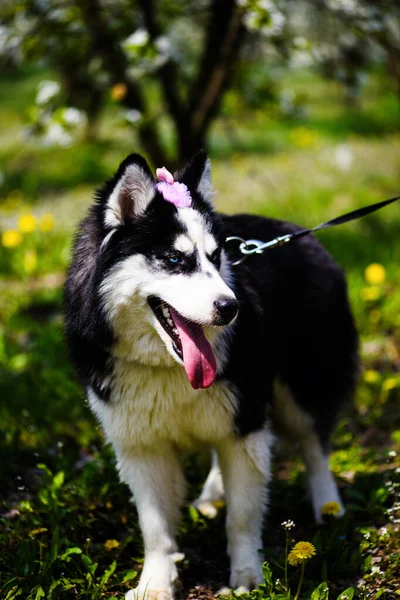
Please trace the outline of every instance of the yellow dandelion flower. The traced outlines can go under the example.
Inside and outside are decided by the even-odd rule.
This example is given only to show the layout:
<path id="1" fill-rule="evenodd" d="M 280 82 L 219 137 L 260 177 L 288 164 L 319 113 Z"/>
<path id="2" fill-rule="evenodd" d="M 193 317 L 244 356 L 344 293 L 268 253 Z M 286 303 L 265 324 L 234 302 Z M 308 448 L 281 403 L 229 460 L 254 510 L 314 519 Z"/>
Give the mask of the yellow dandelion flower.
<path id="1" fill-rule="evenodd" d="M 113 100 L 117 102 L 120 101 L 126 96 L 127 92 L 127 85 L 124 83 L 118 83 L 112 87 L 110 91 L 110 95 L 112 99 Z"/>
<path id="2" fill-rule="evenodd" d="M 31 250 L 27 250 L 24 255 L 23 262 L 24 269 L 26 273 L 30 274 L 31 273 L 36 269 L 37 263 L 37 257 L 36 250 L 32 249 Z"/>
<path id="3" fill-rule="evenodd" d="M 7 248 L 14 248 L 21 244 L 23 238 L 22 234 L 18 231 L 14 230 L 7 230 L 3 232 L 2 237 L 2 245 Z"/>
<path id="4" fill-rule="evenodd" d="M 104 544 L 104 546 L 107 550 L 111 550 L 116 548 L 119 546 L 119 542 L 118 541 L 114 539 L 109 539 L 111 540 L 107 540 Z"/>
<path id="5" fill-rule="evenodd" d="M 42 232 L 47 232 L 54 228 L 55 220 L 54 216 L 50 213 L 44 213 L 39 219 L 39 227 Z"/>
<path id="6" fill-rule="evenodd" d="M 389 391 L 396 388 L 400 386 L 400 378 L 399 376 L 395 376 L 389 378 L 385 380 L 381 388 L 385 391 Z"/>
<path id="7" fill-rule="evenodd" d="M 21 232 L 25 233 L 29 233 L 34 231 L 36 227 L 36 218 L 33 214 L 28 213 L 21 216 L 18 221 L 18 227 Z"/>
<path id="8" fill-rule="evenodd" d="M 331 501 L 326 503 L 322 506 L 321 513 L 323 515 L 335 516 L 336 515 L 340 512 L 341 509 L 340 504 L 334 501 Z"/>
<path id="9" fill-rule="evenodd" d="M 291 550 L 288 556 L 288 561 L 290 565 L 295 566 L 304 562 L 312 557 L 316 554 L 316 550 L 313 544 L 308 542 L 298 542 Z"/>
<path id="10" fill-rule="evenodd" d="M 365 370 L 363 374 L 363 378 L 366 383 L 373 384 L 377 383 L 380 381 L 381 377 L 379 372 L 375 370 L 369 369 L 370 370 Z"/>
<path id="11" fill-rule="evenodd" d="M 375 286 L 364 287 L 360 292 L 361 298 L 365 301 L 373 302 L 374 301 L 378 300 L 381 296 L 381 290 L 379 287 Z"/>
<path id="12" fill-rule="evenodd" d="M 315 145 L 317 140 L 316 135 L 314 132 L 304 127 L 297 127 L 292 130 L 290 134 L 291 140 L 294 145 L 300 148 L 304 148 L 311 147 Z"/>
<path id="13" fill-rule="evenodd" d="M 386 272 L 384 267 L 380 264 L 376 263 L 371 263 L 365 270 L 365 279 L 369 285 L 379 285 L 383 284 L 386 278 Z"/>

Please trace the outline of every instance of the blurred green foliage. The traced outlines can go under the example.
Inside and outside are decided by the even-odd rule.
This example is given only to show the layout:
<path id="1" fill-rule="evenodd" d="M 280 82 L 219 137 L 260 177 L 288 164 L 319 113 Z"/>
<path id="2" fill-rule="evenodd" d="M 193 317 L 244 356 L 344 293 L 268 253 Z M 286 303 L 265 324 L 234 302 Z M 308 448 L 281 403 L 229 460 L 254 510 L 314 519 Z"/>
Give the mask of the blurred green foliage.
<path id="1" fill-rule="evenodd" d="M 230 111 L 224 97 L 231 90 L 243 109 L 265 109 L 285 119 L 304 116 L 306 95 L 281 88 L 286 69 L 313 68 L 327 79 L 340 82 L 348 105 L 356 109 L 360 99 L 365 93 L 365 83 L 371 70 L 378 68 L 385 74 L 386 84 L 395 95 L 400 96 L 400 8 L 397 0 L 200 0 L 143 0 L 104 2 L 97 0 L 48 0 L 43 3 L 32 0 L 4 0 L 0 6 L 0 65 L 11 72 L 28 61 L 47 67 L 54 75 L 54 80 L 43 79 L 29 108 L 27 134 L 35 136 L 48 146 L 66 146 L 75 138 L 96 139 L 99 119 L 107 105 L 112 102 L 119 121 L 127 126 L 131 136 L 137 136 L 143 149 L 154 164 L 187 161 L 199 148 L 207 145 L 210 131 L 221 111 Z M 358 122 L 346 124 L 356 132 L 376 132 L 368 119 Z"/>

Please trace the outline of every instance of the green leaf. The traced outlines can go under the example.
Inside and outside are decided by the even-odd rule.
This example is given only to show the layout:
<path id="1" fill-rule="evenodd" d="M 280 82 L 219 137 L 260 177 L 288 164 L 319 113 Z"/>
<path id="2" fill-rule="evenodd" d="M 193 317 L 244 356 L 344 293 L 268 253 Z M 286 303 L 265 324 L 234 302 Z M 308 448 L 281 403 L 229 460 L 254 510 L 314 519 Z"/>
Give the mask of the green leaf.
<path id="1" fill-rule="evenodd" d="M 22 511 L 33 512 L 32 505 L 28 500 L 22 500 L 19 504 L 19 509 Z"/>
<path id="2" fill-rule="evenodd" d="M 53 578 L 51 585 L 49 589 L 49 593 L 48 598 L 50 600 L 52 600 L 54 591 L 57 587 L 62 585 L 60 580 L 54 580 Z"/>
<path id="3" fill-rule="evenodd" d="M 190 505 L 188 511 L 189 509 L 189 515 L 191 519 L 191 520 L 194 524 L 198 522 L 200 519 L 199 513 L 195 507 Z"/>
<path id="4" fill-rule="evenodd" d="M 263 588 L 267 595 L 270 595 L 273 589 L 272 572 L 272 571 L 268 562 L 264 562 L 262 566 L 262 572 L 264 580 Z"/>
<path id="5" fill-rule="evenodd" d="M 329 600 L 329 590 L 328 586 L 326 582 L 322 582 L 312 593 L 311 596 L 311 600 Z"/>
<path id="6" fill-rule="evenodd" d="M 373 495 L 375 500 L 383 503 L 387 498 L 389 494 L 389 493 L 388 489 L 384 488 L 379 488 L 373 492 Z"/>
<path id="7" fill-rule="evenodd" d="M 35 600 L 38 600 L 40 598 L 45 597 L 45 593 L 42 587 L 43 586 L 37 586 L 36 591 Z"/>
<path id="8" fill-rule="evenodd" d="M 133 579 L 137 576 L 137 571 L 133 570 L 127 570 L 124 575 L 121 583 L 124 583 Z"/>
<path id="9" fill-rule="evenodd" d="M 94 563 L 90 558 L 89 556 L 82 554 L 81 557 L 82 561 L 87 569 L 89 575 L 93 576 L 97 568 L 98 564 L 99 563 Z"/>
<path id="10" fill-rule="evenodd" d="M 51 546 L 49 550 L 49 558 L 52 564 L 57 558 L 59 542 L 59 529 L 57 526 L 54 531 L 52 539 Z"/>
<path id="11" fill-rule="evenodd" d="M 14 586 L 7 594 L 7 595 L 5 598 L 5 600 L 12 600 L 18 596 L 22 595 L 23 589 L 18 587 L 19 586 Z"/>
<path id="12" fill-rule="evenodd" d="M 339 595 L 337 599 L 338 600 L 352 600 L 352 599 L 354 595 L 355 591 L 353 587 L 349 587 L 340 594 Z"/>
<path id="13" fill-rule="evenodd" d="M 80 587 L 84 584 L 84 580 L 80 578 L 66 579 L 68 578 L 62 577 L 59 580 L 62 586 L 63 591 L 65 591 L 71 589 L 75 587 Z"/>
<path id="14" fill-rule="evenodd" d="M 82 550 L 78 547 L 70 547 L 72 548 L 68 548 L 60 557 L 61 560 L 66 560 L 66 562 L 69 562 L 71 559 L 69 557 L 74 554 L 82 554 Z"/>
<path id="15" fill-rule="evenodd" d="M 49 504 L 49 497 L 48 490 L 44 488 L 43 488 L 39 490 L 38 495 L 40 502 L 46 506 Z"/>
<path id="16" fill-rule="evenodd" d="M 48 476 L 52 476 L 52 473 L 50 469 L 43 463 L 39 463 L 38 465 L 37 463 L 37 468 L 45 472 Z"/>
<path id="17" fill-rule="evenodd" d="M 117 564 L 115 560 L 111 563 L 111 564 L 105 571 L 102 577 L 100 582 L 100 586 L 103 587 L 107 582 L 115 571 Z"/>
<path id="18" fill-rule="evenodd" d="M 2 589 L 5 591 L 8 590 L 15 590 L 18 586 L 18 580 L 19 578 L 17 576 L 12 578 L 7 581 Z"/>
<path id="19" fill-rule="evenodd" d="M 364 561 L 363 568 L 364 572 L 368 571 L 371 567 L 372 563 L 372 556 L 370 555 L 368 555 Z"/>
<path id="20" fill-rule="evenodd" d="M 55 489 L 59 489 L 63 484 L 65 479 L 65 474 L 63 471 L 59 471 L 54 477 L 53 482 L 53 486 Z"/>

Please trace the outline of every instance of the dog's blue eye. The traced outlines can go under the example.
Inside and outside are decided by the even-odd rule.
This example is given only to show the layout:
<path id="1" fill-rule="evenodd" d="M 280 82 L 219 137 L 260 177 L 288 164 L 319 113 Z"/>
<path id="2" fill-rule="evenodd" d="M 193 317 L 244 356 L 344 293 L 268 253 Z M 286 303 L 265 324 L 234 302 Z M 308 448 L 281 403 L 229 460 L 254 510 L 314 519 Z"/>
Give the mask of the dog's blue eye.
<path id="1" fill-rule="evenodd" d="M 179 262 L 179 258 L 175 257 L 169 257 L 169 261 L 174 264 L 177 264 Z"/>

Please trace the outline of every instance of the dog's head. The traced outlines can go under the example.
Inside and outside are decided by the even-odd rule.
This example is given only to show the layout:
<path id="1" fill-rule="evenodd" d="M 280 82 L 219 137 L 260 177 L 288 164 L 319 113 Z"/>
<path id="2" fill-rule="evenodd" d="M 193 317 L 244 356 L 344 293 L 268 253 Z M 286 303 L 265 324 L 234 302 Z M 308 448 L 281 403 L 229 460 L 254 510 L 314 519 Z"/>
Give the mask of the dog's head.
<path id="1" fill-rule="evenodd" d="M 217 367 L 214 349 L 218 347 L 218 332 L 233 321 L 238 311 L 238 303 L 229 285 L 229 269 L 223 249 L 221 236 L 212 203 L 212 190 L 209 161 L 204 153 L 199 153 L 183 170 L 174 176 L 175 182 L 180 182 L 189 201 L 183 208 L 172 203 L 155 180 L 145 160 L 140 155 L 131 155 L 121 164 L 117 173 L 98 193 L 98 203 L 103 227 L 100 256 L 104 269 L 100 289 L 104 309 L 117 341 L 115 351 L 126 357 L 148 364 L 171 365 L 175 361 L 183 365 L 193 388 L 209 387 L 215 379 Z"/>

